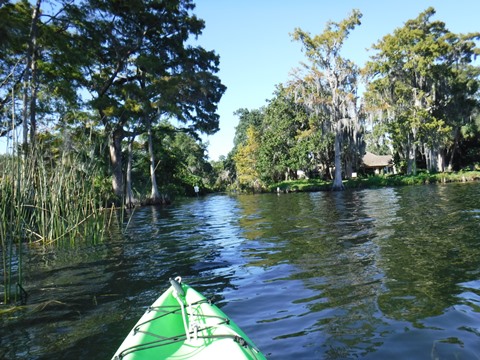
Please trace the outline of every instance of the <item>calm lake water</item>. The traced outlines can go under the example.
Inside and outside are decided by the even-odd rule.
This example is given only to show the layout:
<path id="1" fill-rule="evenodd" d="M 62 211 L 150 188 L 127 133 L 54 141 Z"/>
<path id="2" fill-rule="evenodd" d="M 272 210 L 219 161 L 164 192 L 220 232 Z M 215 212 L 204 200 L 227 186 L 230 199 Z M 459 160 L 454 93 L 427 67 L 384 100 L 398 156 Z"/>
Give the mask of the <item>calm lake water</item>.
<path id="1" fill-rule="evenodd" d="M 0 319 L 0 359 L 109 359 L 141 314 L 168 287 L 168 278 L 181 275 L 183 280 L 210 297 L 242 327 L 269 359 L 480 359 L 480 183 L 403 187 L 333 193 L 326 192 L 276 195 L 237 196 L 217 195 L 180 201 L 167 208 L 144 208 L 136 210 L 125 234 L 112 232 L 103 244 L 72 249 L 57 249 L 31 254 L 25 273 L 25 287 L 30 295 L 28 308 Z"/>

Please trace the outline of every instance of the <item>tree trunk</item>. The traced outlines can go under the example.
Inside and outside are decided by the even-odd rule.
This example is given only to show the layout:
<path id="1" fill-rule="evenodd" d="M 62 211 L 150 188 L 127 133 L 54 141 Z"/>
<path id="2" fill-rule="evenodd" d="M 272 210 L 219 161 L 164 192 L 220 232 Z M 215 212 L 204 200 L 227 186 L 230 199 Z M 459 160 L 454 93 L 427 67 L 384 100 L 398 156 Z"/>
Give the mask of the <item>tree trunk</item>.
<path id="1" fill-rule="evenodd" d="M 37 83 L 37 25 L 40 14 L 41 0 L 37 0 L 36 6 L 33 11 L 32 18 L 32 22 L 30 40 L 31 57 L 30 68 L 31 72 L 30 91 L 30 138 L 31 146 L 34 151 L 35 147 L 36 125 L 36 112 L 37 92 L 38 88 Z"/>
<path id="2" fill-rule="evenodd" d="M 152 187 L 151 190 L 151 199 L 153 203 L 158 203 L 161 199 L 161 197 L 156 180 L 155 171 L 155 160 L 153 148 L 153 138 L 150 119 L 147 120 L 148 134 L 148 148 L 150 160 L 150 174 Z"/>
<path id="3" fill-rule="evenodd" d="M 448 165 L 448 170 L 452 172 L 453 168 L 454 157 L 458 144 L 459 129 L 457 128 L 455 128 L 454 139 L 453 147 L 452 147 L 450 159 Z"/>
<path id="4" fill-rule="evenodd" d="M 109 138 L 109 146 L 111 163 L 112 171 L 112 185 L 114 193 L 120 200 L 123 196 L 124 187 L 123 174 L 122 144 L 123 136 L 123 129 L 115 129 L 111 134 Z"/>
<path id="5" fill-rule="evenodd" d="M 28 80 L 29 82 L 28 75 L 29 71 L 28 70 L 24 72 L 26 73 L 25 74 L 23 86 L 23 91 L 22 118 L 23 141 L 23 155 L 25 159 L 26 159 L 28 151 L 27 152 L 28 146 L 28 135 L 29 131 L 28 120 Z M 24 163 L 27 164 L 26 160 Z"/>
<path id="6" fill-rule="evenodd" d="M 335 173 L 333 183 L 332 190 L 336 191 L 345 189 L 342 181 L 342 177 L 341 154 L 341 122 L 337 121 L 336 129 L 335 134 L 334 154 L 335 162 Z"/>
<path id="7" fill-rule="evenodd" d="M 407 162 L 407 175 L 416 175 L 416 148 L 415 139 L 412 140 L 412 136 L 409 135 L 408 144 L 407 157 L 408 155 Z"/>
<path id="8" fill-rule="evenodd" d="M 133 146 L 134 136 L 133 136 L 129 138 L 128 145 L 128 160 L 127 164 L 126 183 L 126 195 L 125 204 L 127 208 L 132 208 L 135 206 L 136 200 L 134 197 L 132 189 L 132 178 L 131 174 L 132 170 Z"/>
<path id="9" fill-rule="evenodd" d="M 429 148 L 430 154 L 430 163 L 429 170 L 434 172 L 438 172 L 439 171 L 443 172 L 442 156 L 441 155 L 442 150 L 440 149 L 438 145 L 435 146 L 430 149 Z"/>
<path id="10" fill-rule="evenodd" d="M 437 170 L 440 172 L 445 172 L 445 166 L 446 168 L 445 159 L 445 149 L 442 149 L 438 151 L 437 156 Z"/>
<path id="11" fill-rule="evenodd" d="M 352 177 L 353 171 L 353 163 L 352 154 L 348 154 L 346 157 L 345 162 L 345 177 L 348 179 Z"/>
<path id="12" fill-rule="evenodd" d="M 40 14 L 41 0 L 37 0 L 35 8 L 33 9 L 32 16 L 27 54 L 26 59 L 26 68 L 24 76 L 24 87 L 23 110 L 23 138 L 25 157 L 27 153 L 28 143 L 28 135 L 30 131 L 31 149 L 34 149 L 34 143 L 36 131 L 36 108 L 37 86 L 37 25 Z M 29 129 L 29 122 L 30 124 L 30 130 Z"/>
<path id="13" fill-rule="evenodd" d="M 431 149 L 425 145 L 424 146 L 424 150 L 423 148 L 425 158 L 426 168 L 427 170 L 431 170 L 432 163 L 431 158 L 432 152 L 431 154 Z"/>
<path id="14" fill-rule="evenodd" d="M 409 148 L 407 166 L 407 175 L 416 175 L 416 145 L 414 144 L 412 144 Z"/>

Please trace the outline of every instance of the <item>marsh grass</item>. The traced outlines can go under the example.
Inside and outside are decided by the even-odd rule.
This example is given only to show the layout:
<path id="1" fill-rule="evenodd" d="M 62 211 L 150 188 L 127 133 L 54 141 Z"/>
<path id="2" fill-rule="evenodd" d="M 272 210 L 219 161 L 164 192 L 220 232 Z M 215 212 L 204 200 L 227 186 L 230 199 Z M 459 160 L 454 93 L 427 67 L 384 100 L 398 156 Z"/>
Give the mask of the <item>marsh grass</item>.
<path id="1" fill-rule="evenodd" d="M 40 155 L 26 157 L 9 154 L 0 158 L 1 177 L 0 188 L 0 235 L 2 263 L 1 275 L 3 292 L 3 304 L 22 301 L 22 257 L 33 244 L 43 246 L 75 246 L 82 242 L 102 242 L 109 215 L 102 209 L 101 196 L 95 189 L 94 182 L 98 172 L 93 162 L 86 162 L 73 153 L 65 153 L 55 159 L 47 158 Z"/>

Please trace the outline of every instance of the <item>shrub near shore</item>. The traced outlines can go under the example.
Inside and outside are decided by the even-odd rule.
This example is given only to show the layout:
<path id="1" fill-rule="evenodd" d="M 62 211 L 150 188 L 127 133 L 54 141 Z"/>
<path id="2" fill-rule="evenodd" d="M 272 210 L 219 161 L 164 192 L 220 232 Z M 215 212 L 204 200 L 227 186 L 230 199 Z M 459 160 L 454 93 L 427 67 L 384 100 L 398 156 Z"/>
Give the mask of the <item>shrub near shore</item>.
<path id="1" fill-rule="evenodd" d="M 476 181 L 480 180 L 480 171 L 462 171 L 453 173 L 433 173 L 423 172 L 416 175 L 380 175 L 354 178 L 348 180 L 344 180 L 344 185 L 346 189 L 353 189 L 372 188 L 394 186 L 415 185 L 419 185 L 437 183 L 464 182 Z M 268 192 L 300 192 L 329 191 L 332 187 L 332 182 L 319 179 L 304 179 L 298 180 L 285 181 L 273 184 L 268 187 Z"/>

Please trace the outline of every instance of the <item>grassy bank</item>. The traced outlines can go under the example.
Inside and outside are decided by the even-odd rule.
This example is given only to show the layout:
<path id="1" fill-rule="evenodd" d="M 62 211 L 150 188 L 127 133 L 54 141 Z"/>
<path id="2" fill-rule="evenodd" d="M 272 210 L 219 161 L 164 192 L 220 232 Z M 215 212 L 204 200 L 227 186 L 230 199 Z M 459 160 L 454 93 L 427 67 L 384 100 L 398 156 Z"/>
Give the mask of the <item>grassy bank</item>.
<path id="1" fill-rule="evenodd" d="M 432 173 L 423 172 L 416 175 L 385 175 L 362 177 L 346 180 L 343 182 L 346 189 L 353 189 L 372 188 L 398 186 L 413 185 L 419 185 L 437 183 L 464 182 L 475 181 L 480 180 L 480 171 L 464 171 L 453 173 Z M 332 185 L 332 181 L 327 181 L 319 179 L 304 179 L 300 180 L 284 181 L 279 183 L 273 184 L 268 187 L 268 191 L 276 193 L 277 189 L 283 192 L 300 192 L 327 191 L 331 189 Z"/>

